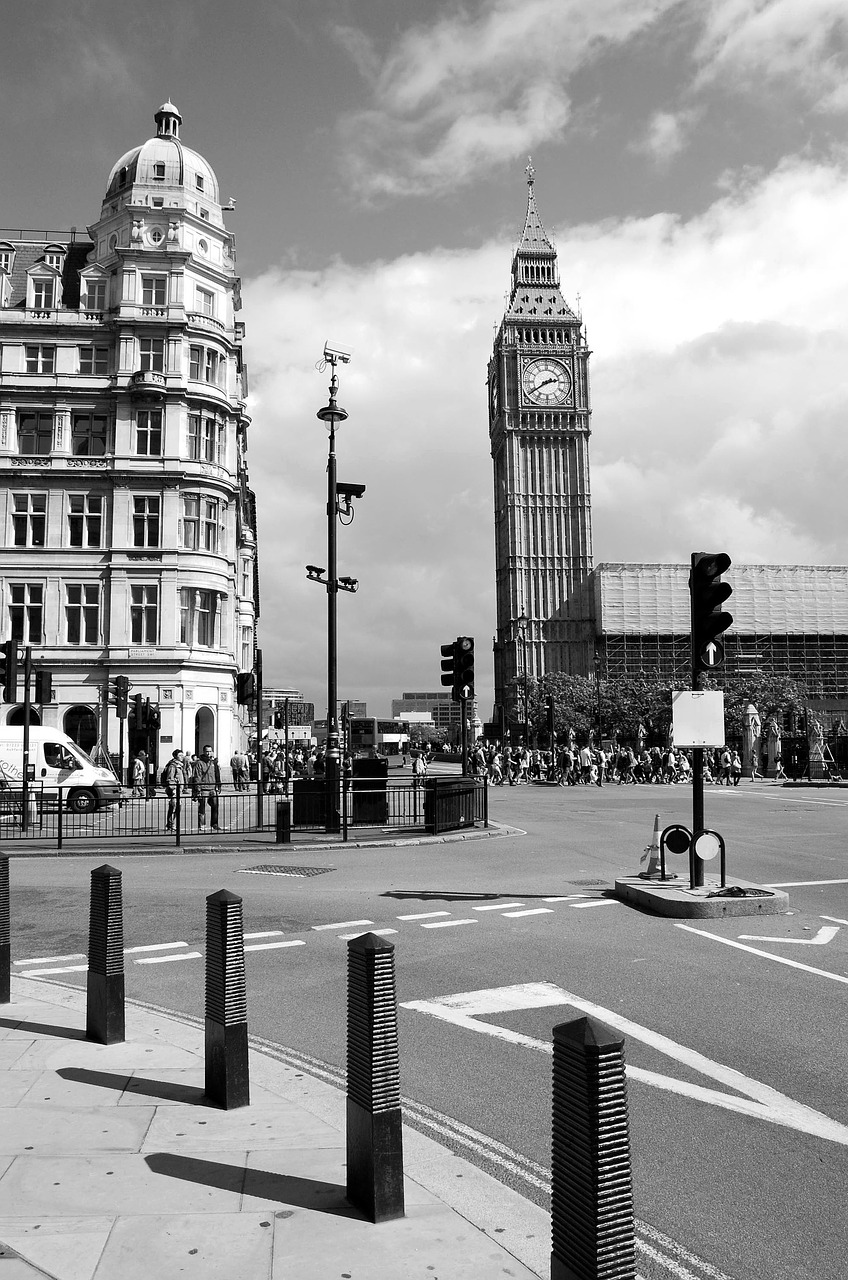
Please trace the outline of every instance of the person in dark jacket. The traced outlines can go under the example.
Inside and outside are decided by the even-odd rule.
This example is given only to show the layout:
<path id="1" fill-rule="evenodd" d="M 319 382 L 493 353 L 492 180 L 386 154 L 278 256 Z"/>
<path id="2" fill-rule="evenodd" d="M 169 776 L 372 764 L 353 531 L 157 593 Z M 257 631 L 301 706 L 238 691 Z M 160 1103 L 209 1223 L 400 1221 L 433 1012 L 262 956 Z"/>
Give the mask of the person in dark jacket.
<path id="1" fill-rule="evenodd" d="M 198 822 L 201 829 L 206 823 L 206 805 L 208 799 L 210 812 L 212 831 L 220 831 L 218 818 L 219 798 L 221 786 L 221 778 L 219 764 L 213 753 L 212 745 L 206 744 L 201 755 L 194 763 L 192 780 L 193 789 L 198 800 Z"/>

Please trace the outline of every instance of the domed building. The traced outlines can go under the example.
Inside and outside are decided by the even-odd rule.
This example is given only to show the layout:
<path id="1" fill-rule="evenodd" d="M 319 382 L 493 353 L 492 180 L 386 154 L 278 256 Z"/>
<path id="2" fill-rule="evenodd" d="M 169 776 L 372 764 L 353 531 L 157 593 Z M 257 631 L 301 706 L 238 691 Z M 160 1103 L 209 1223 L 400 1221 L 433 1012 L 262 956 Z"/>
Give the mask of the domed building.
<path id="1" fill-rule="evenodd" d="M 64 729 L 87 750 L 98 749 L 125 763 L 143 746 L 156 767 L 178 746 L 196 752 L 209 742 L 223 762 L 246 738 L 236 694 L 238 672 L 253 670 L 258 599 L 256 512 L 247 467 L 247 386 L 234 236 L 226 230 L 216 175 L 205 159 L 182 143 L 180 111 L 168 101 L 155 114 L 156 134 L 121 157 L 110 171 L 99 217 L 83 238 L 75 232 L 0 231 L 0 500 L 6 547 L 2 576 L 1 635 L 31 649 L 32 666 L 53 673 L 53 700 L 33 707 L 32 722 Z M 21 723 L 23 692 L 20 683 L 0 708 L 0 723 Z M 115 678 L 129 678 L 129 717 L 117 715 Z"/>

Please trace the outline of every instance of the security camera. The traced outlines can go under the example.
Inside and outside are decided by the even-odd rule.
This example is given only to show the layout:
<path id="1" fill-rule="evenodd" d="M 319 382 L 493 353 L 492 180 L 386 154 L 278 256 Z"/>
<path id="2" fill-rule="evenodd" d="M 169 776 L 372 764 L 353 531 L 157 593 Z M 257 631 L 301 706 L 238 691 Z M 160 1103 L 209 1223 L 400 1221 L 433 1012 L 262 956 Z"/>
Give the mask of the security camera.
<path id="1" fill-rule="evenodd" d="M 344 591 L 354 592 L 358 591 L 359 583 L 357 579 L 350 577 L 342 577 L 338 579 L 338 584 Z"/>
<path id="2" fill-rule="evenodd" d="M 306 568 L 308 579 L 314 581 L 320 581 L 326 571 L 325 568 L 312 565 L 307 565 Z"/>
<path id="3" fill-rule="evenodd" d="M 366 488 L 365 484 L 347 483 L 337 482 L 336 487 L 337 494 L 342 497 L 349 503 L 352 498 L 361 498 L 364 494 Z"/>
<path id="4" fill-rule="evenodd" d="M 324 361 L 331 364 L 338 362 L 345 363 L 349 363 L 351 359 L 351 353 L 342 349 L 332 347 L 325 341 L 323 357 Z"/>

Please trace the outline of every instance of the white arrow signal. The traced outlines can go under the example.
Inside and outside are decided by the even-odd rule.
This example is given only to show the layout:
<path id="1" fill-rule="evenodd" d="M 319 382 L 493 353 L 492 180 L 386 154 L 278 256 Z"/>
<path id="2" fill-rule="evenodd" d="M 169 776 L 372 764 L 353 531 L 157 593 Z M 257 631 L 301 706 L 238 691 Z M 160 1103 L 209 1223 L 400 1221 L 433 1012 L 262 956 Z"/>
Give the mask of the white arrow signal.
<path id="1" fill-rule="evenodd" d="M 825 945 L 831 941 L 839 931 L 839 926 L 823 926 L 813 938 L 803 939 L 780 937 L 762 937 L 758 935 L 739 935 L 739 939 L 752 940 L 760 942 L 785 943 L 797 945 Z"/>

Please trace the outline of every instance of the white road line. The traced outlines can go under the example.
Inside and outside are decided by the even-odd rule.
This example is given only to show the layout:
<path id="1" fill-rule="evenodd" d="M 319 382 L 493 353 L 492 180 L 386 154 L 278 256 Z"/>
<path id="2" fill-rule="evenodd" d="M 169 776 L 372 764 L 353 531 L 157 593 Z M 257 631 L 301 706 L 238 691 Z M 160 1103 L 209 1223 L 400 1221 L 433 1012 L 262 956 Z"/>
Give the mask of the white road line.
<path id="1" fill-rule="evenodd" d="M 472 907 L 472 909 L 478 912 L 499 911 L 512 907 L 522 907 L 525 905 L 520 902 L 508 902 L 502 903 L 490 904 Z"/>
<path id="2" fill-rule="evenodd" d="M 430 912 L 401 915 L 395 917 L 399 920 L 406 921 L 449 916 L 451 912 L 444 910 Z"/>
<path id="3" fill-rule="evenodd" d="M 803 971 L 848 985 L 848 977 L 819 969 L 788 958 L 755 948 L 715 934 L 677 922 L 674 926 L 703 937 L 718 941 L 727 945 L 777 962 Z"/>
<path id="4" fill-rule="evenodd" d="M 39 977 L 48 974 L 58 974 L 72 972 L 85 972 L 89 968 L 87 964 L 64 967 L 32 970 L 25 970 L 21 972 L 20 976 L 27 977 Z"/>
<path id="5" fill-rule="evenodd" d="M 543 901 L 548 902 L 556 902 L 571 901 L 575 899 L 584 898 L 588 896 L 587 894 L 581 893 L 555 897 L 547 897 L 543 898 Z"/>
<path id="6" fill-rule="evenodd" d="M 160 944 L 149 944 L 128 948 L 124 948 L 124 954 L 127 955 L 137 953 L 169 949 L 175 949 L 189 946 L 184 940 Z"/>
<path id="7" fill-rule="evenodd" d="M 383 928 L 375 925 L 375 931 L 379 936 L 383 936 L 391 934 L 396 934 L 398 931 L 392 928 Z M 339 940 L 351 940 L 363 936 L 361 932 L 338 935 Z"/>
<path id="8" fill-rule="evenodd" d="M 595 900 L 583 902 L 576 902 L 571 905 L 575 909 L 581 909 L 602 906 L 617 905 L 622 905 L 620 900 L 607 898 L 600 900 Z"/>
<path id="9" fill-rule="evenodd" d="M 450 920 L 426 923 L 420 926 L 427 929 L 432 929 L 465 925 L 479 922 L 478 919 L 452 919 Z"/>
<path id="10" fill-rule="evenodd" d="M 783 888 L 848 884 L 848 879 L 833 879 L 831 880 L 820 880 L 800 882 L 769 882 L 767 887 L 772 888 Z"/>
<path id="11" fill-rule="evenodd" d="M 137 964 L 153 964 L 184 961 L 196 958 L 201 958 L 201 953 L 196 951 L 174 955 L 140 958 L 133 962 Z"/>
<path id="12" fill-rule="evenodd" d="M 842 925 L 848 925 L 848 920 L 838 918 L 825 915 L 822 915 L 821 918 L 827 920 L 832 921 L 837 924 Z"/>
<path id="13" fill-rule="evenodd" d="M 552 908 L 536 908 L 517 911 L 507 911 L 503 912 L 503 916 L 510 918 L 517 918 L 547 913 L 552 915 L 553 911 Z"/>
<path id="14" fill-rule="evenodd" d="M 244 946 L 244 952 L 284 948 L 306 945 L 303 940 L 291 940 L 289 941 L 283 941 L 248 945 Z M 262 936 L 260 935 L 244 935 L 247 936 Z"/>
<path id="15" fill-rule="evenodd" d="M 86 959 L 85 955 L 81 953 L 66 955 L 17 960 L 13 961 L 13 964 L 21 966 L 31 964 L 60 963 L 58 962 L 82 959 Z"/>
<path id="16" fill-rule="evenodd" d="M 784 937 L 752 935 L 738 935 L 740 939 L 762 942 L 768 942 L 784 944 L 818 946 L 827 945 L 839 932 L 839 925 L 832 925 L 828 926 L 822 926 L 814 937 L 807 939 L 800 939 Z"/>
<path id="17" fill-rule="evenodd" d="M 261 932 L 245 933 L 243 936 L 245 940 L 250 939 L 260 938 L 281 936 L 283 932 L 282 930 L 270 930 Z"/>
<path id="18" fill-rule="evenodd" d="M 359 926 L 370 926 L 373 922 L 370 920 L 351 920 L 353 921 L 338 922 L 316 926 L 312 926 L 312 931 L 322 931 L 347 928 L 351 928 Z"/>

